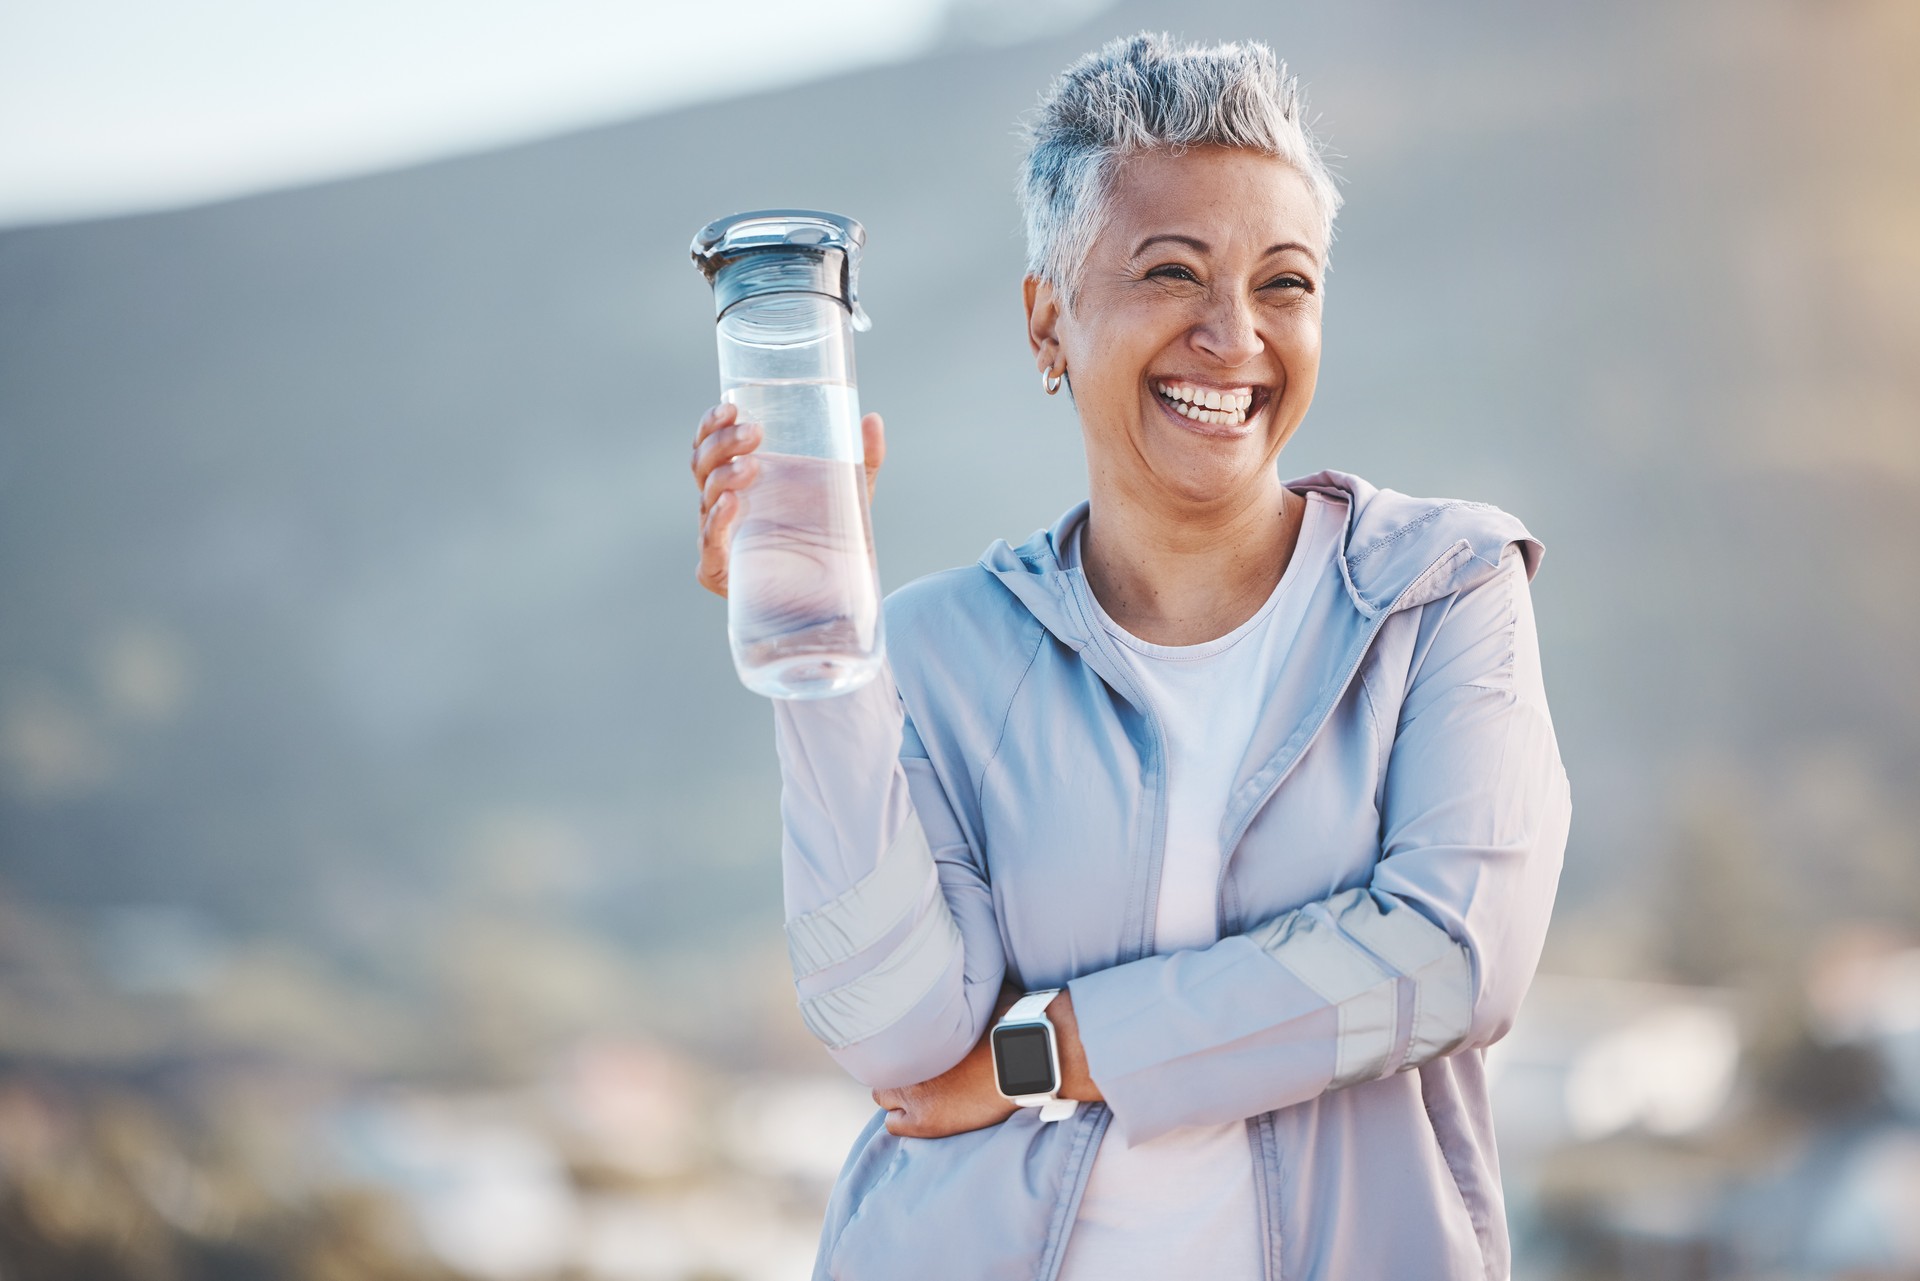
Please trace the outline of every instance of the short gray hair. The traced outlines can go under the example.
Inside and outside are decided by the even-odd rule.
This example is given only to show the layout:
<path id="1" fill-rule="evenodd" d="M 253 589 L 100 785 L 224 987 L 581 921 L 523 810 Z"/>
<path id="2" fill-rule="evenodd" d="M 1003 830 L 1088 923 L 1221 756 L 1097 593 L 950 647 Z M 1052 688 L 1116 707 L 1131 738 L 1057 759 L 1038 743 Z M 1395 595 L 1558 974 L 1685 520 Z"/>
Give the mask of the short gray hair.
<path id="1" fill-rule="evenodd" d="M 1106 203 L 1123 158 L 1152 148 L 1179 152 L 1201 146 L 1245 148 L 1286 161 L 1306 180 L 1322 217 L 1323 242 L 1330 245 L 1334 218 L 1342 200 L 1315 141 L 1303 121 L 1304 105 L 1295 79 L 1267 45 L 1252 41 L 1180 47 L 1165 35 L 1144 32 L 1112 41 L 1068 67 L 1049 89 L 1025 130 L 1028 147 L 1020 188 L 1027 238 L 1027 272 L 1056 286 L 1071 304 L 1079 271 L 1104 222 Z"/>

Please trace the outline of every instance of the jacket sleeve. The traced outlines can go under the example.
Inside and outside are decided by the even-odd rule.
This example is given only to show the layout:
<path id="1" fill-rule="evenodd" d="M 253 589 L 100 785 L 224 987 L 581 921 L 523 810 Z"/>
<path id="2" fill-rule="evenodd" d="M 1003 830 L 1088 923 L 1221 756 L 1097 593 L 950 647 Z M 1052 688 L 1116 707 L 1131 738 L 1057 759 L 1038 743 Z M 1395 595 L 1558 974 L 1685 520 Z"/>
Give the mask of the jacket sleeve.
<path id="1" fill-rule="evenodd" d="M 1481 584 L 1426 607 L 1430 638 L 1399 711 L 1383 790 L 1380 853 L 1369 882 L 1277 916 L 1207 948 L 1149 957 L 1073 980 L 1069 987 L 1089 1068 L 1130 1145 L 1183 1125 L 1221 1123 L 1300 1103 L 1329 1090 L 1385 1076 L 1463 1048 L 1487 1046 L 1505 1034 L 1528 987 L 1543 945 L 1569 825 L 1569 792 L 1546 704 L 1526 576 L 1517 547 L 1509 547 L 1496 573 Z"/>
<path id="2" fill-rule="evenodd" d="M 843 1068 L 872 1088 L 898 1087 L 935 1077 L 963 1059 L 981 1037 L 1002 983 L 1004 960 L 990 889 L 982 866 L 910 721 L 906 717 L 889 669 L 859 690 L 826 700 L 775 701 L 776 741 L 782 773 L 783 865 L 786 931 L 803 1021 Z"/>

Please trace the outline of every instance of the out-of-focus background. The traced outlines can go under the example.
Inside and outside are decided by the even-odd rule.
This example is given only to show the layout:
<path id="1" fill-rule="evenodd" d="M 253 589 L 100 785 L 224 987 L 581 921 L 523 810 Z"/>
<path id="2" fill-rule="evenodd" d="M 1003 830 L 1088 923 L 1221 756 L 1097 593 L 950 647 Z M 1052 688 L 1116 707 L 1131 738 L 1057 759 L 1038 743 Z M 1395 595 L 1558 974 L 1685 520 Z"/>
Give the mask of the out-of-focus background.
<path id="1" fill-rule="evenodd" d="M 81 0 L 0 10 L 0 1275 L 12 1278 L 559 1278 L 764 1281 L 805 1275 L 832 1173 L 870 1106 L 800 1028 L 781 946 L 776 779 L 767 706 L 734 681 L 719 603 L 694 586 L 690 432 L 717 392 L 709 298 L 686 243 L 712 215 L 770 205 L 829 207 L 868 224 L 862 401 L 890 419 L 876 536 L 889 588 L 1049 522 L 1084 485 L 1070 409 L 1040 395 L 1020 327 L 1015 123 L 1057 69 L 1103 39 L 1144 27 L 1270 41 L 1302 75 L 1345 186 L 1318 401 L 1282 466 L 1292 475 L 1335 465 L 1403 490 L 1490 499 L 1522 515 L 1550 549 L 1534 591 L 1577 820 L 1542 978 L 1493 1062 L 1520 1277 L 1920 1277 L 1920 108 L 1920 9 L 1903 0 L 1487 5 L 995 0 L 647 5 Z"/>

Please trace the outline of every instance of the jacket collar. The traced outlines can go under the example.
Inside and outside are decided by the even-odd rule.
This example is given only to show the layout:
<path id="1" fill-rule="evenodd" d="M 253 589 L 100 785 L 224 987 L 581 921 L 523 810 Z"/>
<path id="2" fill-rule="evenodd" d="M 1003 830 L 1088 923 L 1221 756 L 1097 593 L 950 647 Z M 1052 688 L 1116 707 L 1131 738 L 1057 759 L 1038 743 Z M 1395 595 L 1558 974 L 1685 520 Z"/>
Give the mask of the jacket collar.
<path id="1" fill-rule="evenodd" d="M 1296 492 L 1318 492 L 1345 503 L 1347 514 L 1339 556 L 1348 596 L 1355 609 L 1368 620 L 1392 609 L 1414 607 L 1475 585 L 1493 573 L 1506 546 L 1518 543 L 1529 579 L 1536 573 L 1545 549 L 1516 518 L 1491 505 L 1453 500 L 1417 498 L 1374 486 L 1359 477 L 1336 471 L 1324 471 L 1287 483 Z M 979 564 L 997 577 L 1054 636 L 1077 651 L 1090 642 L 1092 623 L 1081 606 L 1071 580 L 1081 572 L 1062 568 L 1060 552 L 1075 528 L 1088 517 L 1089 504 L 1083 501 L 1067 511 L 1051 528 L 1039 530 L 1017 548 L 999 539 L 982 554 Z"/>

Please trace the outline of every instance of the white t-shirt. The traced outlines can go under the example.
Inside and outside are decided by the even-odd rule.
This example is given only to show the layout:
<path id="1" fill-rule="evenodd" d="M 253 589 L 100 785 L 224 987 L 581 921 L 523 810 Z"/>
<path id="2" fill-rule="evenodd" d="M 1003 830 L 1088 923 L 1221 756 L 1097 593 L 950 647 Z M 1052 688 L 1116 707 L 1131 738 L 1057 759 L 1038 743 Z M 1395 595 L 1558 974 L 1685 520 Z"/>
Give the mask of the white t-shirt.
<path id="1" fill-rule="evenodd" d="M 1313 580 L 1336 547 L 1344 508 L 1321 495 L 1311 493 L 1296 549 L 1280 582 L 1259 611 L 1229 634 L 1195 646 L 1163 646 L 1145 642 L 1125 631 L 1095 602 L 1098 621 L 1112 637 L 1159 720 L 1166 740 L 1170 784 L 1166 839 L 1155 922 L 1155 948 L 1160 953 L 1205 947 L 1217 941 L 1218 890 L 1224 855 L 1220 835 L 1230 790 L 1252 737 L 1261 698 L 1301 628 Z M 1261 1237 L 1251 1151 L 1243 1122 L 1182 1128 L 1128 1148 L 1111 1128 L 1098 1151 L 1059 1274 L 1060 1281 L 1162 1281 L 1169 1277 L 1205 1277 L 1212 1281 L 1254 1281 L 1263 1275 Z M 1080 535 L 1077 529 L 1064 552 L 1068 567 L 1080 565 Z"/>

